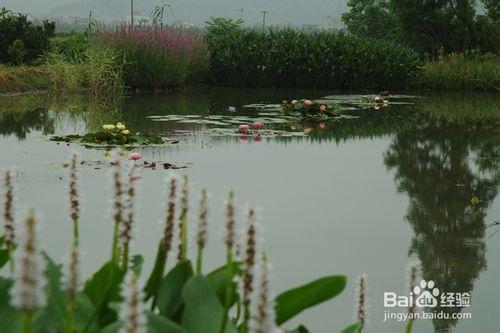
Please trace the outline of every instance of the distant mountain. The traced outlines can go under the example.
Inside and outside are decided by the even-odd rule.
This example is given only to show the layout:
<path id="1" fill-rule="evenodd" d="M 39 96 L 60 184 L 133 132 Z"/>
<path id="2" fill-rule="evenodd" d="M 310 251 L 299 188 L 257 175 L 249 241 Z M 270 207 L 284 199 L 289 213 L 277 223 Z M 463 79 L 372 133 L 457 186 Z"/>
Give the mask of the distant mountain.
<path id="1" fill-rule="evenodd" d="M 173 13 L 166 12 L 167 21 L 184 20 L 197 24 L 202 24 L 212 16 L 223 16 L 237 18 L 242 17 L 248 25 L 260 24 L 262 20 L 261 10 L 269 11 L 266 17 L 267 25 L 284 24 L 302 25 L 307 24 L 319 24 L 322 18 L 329 16 L 339 18 L 339 11 L 346 11 L 346 0 L 282 0 L 278 1 L 260 0 L 247 1 L 243 0 L 164 0 L 172 6 Z M 32 13 L 37 16 L 53 17 L 62 16 L 74 16 L 87 17 L 91 9 L 94 17 L 108 20 L 115 19 L 123 19 L 130 14 L 130 0 L 0 0 L 0 6 L 5 6 L 19 11 Z M 154 7 L 161 4 L 161 0 L 134 0 L 134 8 L 143 16 L 149 17 Z"/>

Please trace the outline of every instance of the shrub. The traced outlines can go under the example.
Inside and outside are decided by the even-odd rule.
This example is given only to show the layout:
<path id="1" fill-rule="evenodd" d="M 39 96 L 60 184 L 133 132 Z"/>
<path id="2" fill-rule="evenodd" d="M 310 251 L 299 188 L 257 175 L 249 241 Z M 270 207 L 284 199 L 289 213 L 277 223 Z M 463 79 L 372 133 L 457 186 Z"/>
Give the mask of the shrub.
<path id="1" fill-rule="evenodd" d="M 162 26 L 150 27 L 142 26 L 131 29 L 126 26 L 122 26 L 113 31 L 105 31 L 98 33 L 97 39 L 122 54 L 126 61 L 124 67 L 124 81 L 125 85 L 134 89 L 159 90 L 176 86 L 182 86 L 189 83 L 196 83 L 205 79 L 208 67 L 207 45 L 203 37 L 197 31 L 173 26 Z"/>
<path id="2" fill-rule="evenodd" d="M 417 72 L 419 63 L 417 54 L 405 46 L 389 41 L 378 40 L 325 31 L 306 32 L 289 28 L 275 28 L 264 32 L 240 27 L 237 22 L 226 19 L 215 19 L 208 22 L 207 37 L 211 54 L 210 75 L 213 82 L 221 85 L 255 87 L 310 88 L 347 89 L 404 88 Z"/>
<path id="3" fill-rule="evenodd" d="M 449 55 L 442 56 L 436 61 L 432 61 L 424 64 L 422 74 L 418 82 L 419 86 L 432 89 L 455 90 L 500 90 L 500 56 L 489 54 L 482 55 L 479 51 L 469 51 L 464 53 L 453 53 Z"/>
<path id="4" fill-rule="evenodd" d="M 46 21 L 40 26 L 35 26 L 32 22 L 28 21 L 27 16 L 19 14 L 15 14 L 1 7 L 0 12 L 0 63 L 6 63 L 10 62 L 15 63 L 30 62 L 40 56 L 49 49 L 50 45 L 49 39 L 54 35 L 55 27 L 55 23 Z"/>

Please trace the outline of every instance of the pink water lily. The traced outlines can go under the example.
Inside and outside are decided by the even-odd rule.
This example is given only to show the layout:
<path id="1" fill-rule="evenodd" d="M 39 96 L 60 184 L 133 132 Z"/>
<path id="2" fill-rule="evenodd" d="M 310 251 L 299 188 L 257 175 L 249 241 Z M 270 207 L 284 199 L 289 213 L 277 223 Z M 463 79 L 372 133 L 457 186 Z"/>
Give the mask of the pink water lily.
<path id="1" fill-rule="evenodd" d="M 236 112 L 236 107 L 232 106 L 230 106 L 226 109 L 230 112 Z"/>
<path id="2" fill-rule="evenodd" d="M 241 124 L 243 125 L 239 125 L 238 129 L 240 133 L 247 133 L 249 130 L 249 126 L 245 124 Z"/>
<path id="3" fill-rule="evenodd" d="M 137 152 L 132 152 L 131 154 L 130 152 L 128 156 L 130 160 L 134 160 L 135 161 L 140 160 L 143 156 L 143 155 Z"/>
<path id="4" fill-rule="evenodd" d="M 253 121 L 253 127 L 256 129 L 261 129 L 264 125 L 263 123 L 259 121 L 255 121 L 254 123 Z"/>

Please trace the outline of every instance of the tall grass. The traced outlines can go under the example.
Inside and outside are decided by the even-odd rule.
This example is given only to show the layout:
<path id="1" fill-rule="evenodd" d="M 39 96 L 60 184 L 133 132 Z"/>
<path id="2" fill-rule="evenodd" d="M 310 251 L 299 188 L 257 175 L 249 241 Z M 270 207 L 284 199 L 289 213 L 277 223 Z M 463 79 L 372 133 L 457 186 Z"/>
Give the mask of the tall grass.
<path id="1" fill-rule="evenodd" d="M 208 68 L 208 53 L 206 41 L 198 31 L 194 30 L 171 26 L 160 26 L 150 27 L 146 26 L 136 27 L 132 29 L 128 26 L 121 26 L 113 30 L 106 30 L 99 32 L 96 38 L 104 44 L 113 48 L 125 58 L 126 62 L 123 68 L 124 82 L 127 87 L 143 90 L 160 90 L 172 87 L 185 85 L 189 83 L 196 83 L 205 79 Z"/>
<path id="2" fill-rule="evenodd" d="M 488 54 L 482 55 L 478 52 L 472 51 L 473 52 L 455 53 L 449 55 L 441 56 L 438 60 L 429 62 L 423 65 L 423 72 L 418 82 L 418 86 L 435 90 L 485 90 L 500 91 L 500 56 L 492 54 Z"/>
<path id="3" fill-rule="evenodd" d="M 207 37 L 211 54 L 210 73 L 213 82 L 220 85 L 231 86 L 258 87 L 353 89 L 398 88 L 404 88 L 415 75 L 418 69 L 419 61 L 417 54 L 409 48 L 396 43 L 355 37 L 348 35 L 325 31 L 308 32 L 289 28 L 275 28 L 264 31 L 244 28 L 237 23 L 218 18 L 208 23 Z"/>

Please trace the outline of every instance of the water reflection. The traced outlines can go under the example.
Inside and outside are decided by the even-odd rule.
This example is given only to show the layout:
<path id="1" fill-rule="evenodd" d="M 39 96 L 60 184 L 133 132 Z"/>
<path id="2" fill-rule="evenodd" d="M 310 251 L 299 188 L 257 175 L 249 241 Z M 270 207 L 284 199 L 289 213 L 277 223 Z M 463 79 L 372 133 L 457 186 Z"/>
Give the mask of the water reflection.
<path id="1" fill-rule="evenodd" d="M 495 131 L 466 131 L 458 126 L 432 127 L 424 129 L 408 131 L 397 134 L 385 155 L 385 163 L 388 168 L 395 170 L 395 180 L 399 190 L 409 195 L 410 201 L 406 217 L 414 232 L 408 255 L 416 255 L 422 263 L 422 278 L 434 281 L 441 291 L 471 293 L 474 287 L 474 282 L 487 267 L 484 238 L 486 226 L 484 219 L 488 209 L 497 193 L 496 185 L 500 171 L 495 162 L 483 158 L 475 159 L 479 156 L 492 156 L 495 152 L 495 141 L 498 137 Z M 435 320 L 434 325 L 436 330 L 447 331 L 456 324 L 456 320 Z M 435 311 L 451 313 L 463 311 L 460 307 L 438 307 Z"/>

